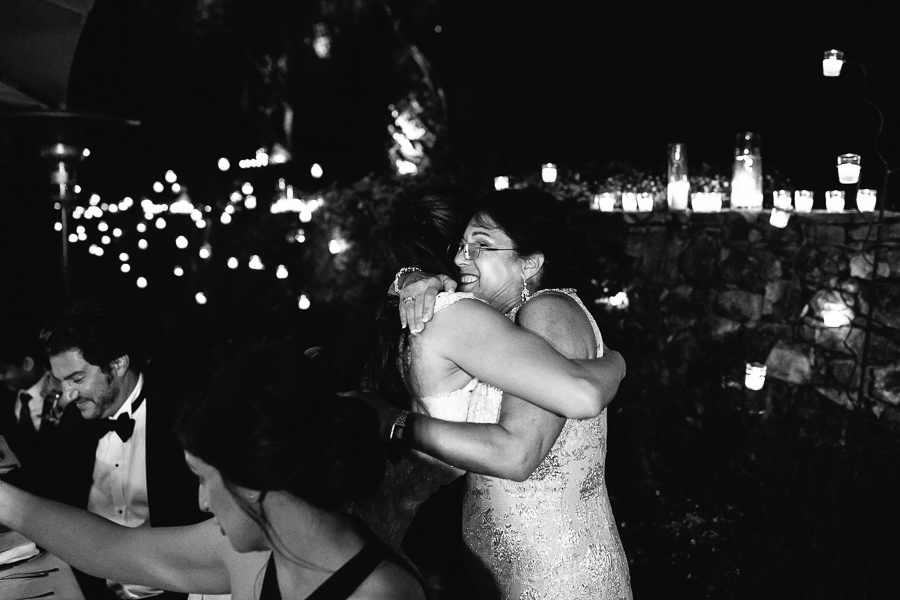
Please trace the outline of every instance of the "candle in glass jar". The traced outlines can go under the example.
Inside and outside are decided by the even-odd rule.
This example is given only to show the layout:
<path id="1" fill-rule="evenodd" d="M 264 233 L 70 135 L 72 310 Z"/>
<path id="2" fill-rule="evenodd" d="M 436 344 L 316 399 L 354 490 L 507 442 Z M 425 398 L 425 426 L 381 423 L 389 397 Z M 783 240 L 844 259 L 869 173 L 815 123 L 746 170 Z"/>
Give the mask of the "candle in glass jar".
<path id="1" fill-rule="evenodd" d="M 841 72 L 842 66 L 844 62 L 843 58 L 844 54 L 842 51 L 832 49 L 825 52 L 823 60 L 823 75 L 827 77 L 838 77 Z"/>
<path id="2" fill-rule="evenodd" d="M 605 193 L 596 194 L 593 199 L 592 208 L 595 210 L 599 210 L 603 212 L 611 212 L 615 209 L 616 197 L 614 193 L 608 192 L 603 192 Z"/>
<path id="3" fill-rule="evenodd" d="M 652 194 L 644 192 L 639 194 L 637 198 L 638 210 L 644 212 L 649 212 L 653 210 L 654 202 L 654 198 Z"/>
<path id="4" fill-rule="evenodd" d="M 875 210 L 876 200 L 877 197 L 875 189 L 859 189 L 857 193 L 857 198 L 856 198 L 858 210 L 861 212 L 871 212 Z"/>
<path id="5" fill-rule="evenodd" d="M 838 157 L 837 165 L 839 180 L 841 184 L 854 184 L 858 182 L 860 173 L 860 165 L 861 157 L 857 154 L 850 153 L 843 154 Z"/>
<path id="6" fill-rule="evenodd" d="M 556 164 L 552 163 L 546 163 L 542 165 L 541 174 L 542 172 L 542 181 L 545 183 L 554 183 L 557 179 L 557 168 Z"/>
<path id="7" fill-rule="evenodd" d="M 845 192 L 842 190 L 830 190 L 826 192 L 826 210 L 829 212 L 841 212 L 844 210 L 845 198 Z"/>
<path id="8" fill-rule="evenodd" d="M 672 210 L 686 210 L 688 203 L 690 185 L 689 181 L 685 180 L 669 182 L 667 190 L 669 208 Z"/>
<path id="9" fill-rule="evenodd" d="M 747 363 L 745 371 L 745 388 L 752 390 L 757 391 L 762 389 L 765 383 L 767 368 L 765 364 L 759 363 Z"/>
<path id="10" fill-rule="evenodd" d="M 784 210 L 788 210 L 792 209 L 791 190 L 775 190 L 773 193 L 773 203 L 775 207 Z"/>
<path id="11" fill-rule="evenodd" d="M 769 222 L 773 226 L 777 228 L 785 228 L 789 222 L 790 216 L 790 212 L 777 207 L 772 209 Z"/>
<path id="12" fill-rule="evenodd" d="M 723 192 L 696 192 L 691 194 L 691 207 L 696 212 L 721 212 Z"/>
<path id="13" fill-rule="evenodd" d="M 796 190 L 794 197 L 794 205 L 797 212 L 807 213 L 812 212 L 814 200 L 813 192 L 810 190 Z"/>
<path id="14" fill-rule="evenodd" d="M 624 211 L 634 212 L 638 210 L 638 205 L 637 194 L 633 192 L 622 192 L 622 207 Z"/>

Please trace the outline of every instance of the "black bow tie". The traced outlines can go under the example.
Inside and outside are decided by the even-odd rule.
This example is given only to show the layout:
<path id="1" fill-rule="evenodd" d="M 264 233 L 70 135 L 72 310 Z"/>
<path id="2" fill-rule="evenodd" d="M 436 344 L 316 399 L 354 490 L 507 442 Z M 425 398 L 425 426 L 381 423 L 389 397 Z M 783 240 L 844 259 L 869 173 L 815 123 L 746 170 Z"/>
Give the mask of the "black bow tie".
<path id="1" fill-rule="evenodd" d="M 101 419 L 98 425 L 99 429 L 99 434 L 101 437 L 106 434 L 113 431 L 118 435 L 122 442 L 127 442 L 133 434 L 135 422 L 128 414 L 123 413 L 116 419 Z"/>

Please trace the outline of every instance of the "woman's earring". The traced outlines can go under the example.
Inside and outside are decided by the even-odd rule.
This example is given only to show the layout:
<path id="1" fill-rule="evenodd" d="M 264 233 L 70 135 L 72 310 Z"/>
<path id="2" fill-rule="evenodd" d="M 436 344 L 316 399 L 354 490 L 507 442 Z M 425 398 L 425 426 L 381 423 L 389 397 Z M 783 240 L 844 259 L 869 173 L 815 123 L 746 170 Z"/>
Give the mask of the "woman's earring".
<path id="1" fill-rule="evenodd" d="M 521 299 L 522 303 L 526 303 L 530 300 L 531 294 L 528 289 L 528 284 L 526 276 L 525 276 L 524 271 L 522 275 L 523 279 L 523 289 L 521 293 Z"/>

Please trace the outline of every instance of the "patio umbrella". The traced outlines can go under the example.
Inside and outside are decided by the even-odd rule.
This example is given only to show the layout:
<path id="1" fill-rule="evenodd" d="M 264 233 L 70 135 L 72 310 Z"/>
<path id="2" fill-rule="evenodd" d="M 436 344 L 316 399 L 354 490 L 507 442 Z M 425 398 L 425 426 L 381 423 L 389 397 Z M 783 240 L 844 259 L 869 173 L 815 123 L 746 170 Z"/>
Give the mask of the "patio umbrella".
<path id="1" fill-rule="evenodd" d="M 0 4 L 0 102 L 4 107 L 65 109 L 69 76 L 78 41 L 95 0 L 3 0 Z"/>

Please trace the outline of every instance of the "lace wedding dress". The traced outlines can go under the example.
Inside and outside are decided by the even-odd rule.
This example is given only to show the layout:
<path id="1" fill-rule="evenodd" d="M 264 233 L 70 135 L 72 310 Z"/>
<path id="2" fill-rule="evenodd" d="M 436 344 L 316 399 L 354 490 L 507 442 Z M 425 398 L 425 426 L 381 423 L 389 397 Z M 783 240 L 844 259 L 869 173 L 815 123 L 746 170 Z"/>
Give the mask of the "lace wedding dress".
<path id="1" fill-rule="evenodd" d="M 399 552 L 402 541 L 420 506 L 442 486 L 451 483 L 465 472 L 439 460 L 410 449 L 404 449 L 403 455 L 397 460 L 389 461 L 381 484 L 377 492 L 365 501 L 353 503 L 349 508 L 350 512 L 358 516 L 392 549 Z M 443 420 L 494 423 L 498 419 L 502 394 L 500 390 L 473 378 L 466 386 L 455 391 L 420 398 L 414 404 L 414 410 Z M 439 293 L 434 310 L 435 314 L 444 308 L 464 299 L 477 300 L 472 293 Z M 400 355 L 408 372 L 411 351 L 408 347 L 401 346 Z"/>
<path id="2" fill-rule="evenodd" d="M 598 600 L 631 598 L 628 564 L 616 527 L 605 483 L 604 473 L 607 442 L 607 414 L 605 410 L 593 419 L 567 421 L 551 450 L 533 474 L 522 483 L 469 473 L 463 512 L 464 540 L 473 560 L 473 577 L 478 587 L 487 588 L 487 596 L 513 600 L 551 599 L 568 600 Z M 596 323 L 573 290 L 542 290 L 562 292 L 576 300 L 590 320 L 598 343 L 598 356 L 602 355 L 602 341 Z M 508 315 L 514 320 L 518 307 Z"/>

